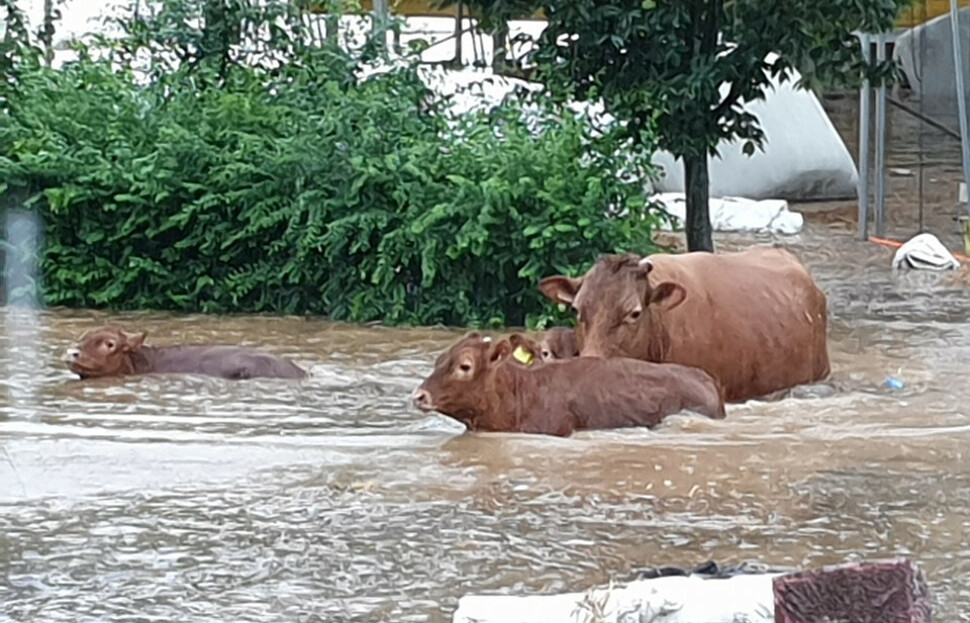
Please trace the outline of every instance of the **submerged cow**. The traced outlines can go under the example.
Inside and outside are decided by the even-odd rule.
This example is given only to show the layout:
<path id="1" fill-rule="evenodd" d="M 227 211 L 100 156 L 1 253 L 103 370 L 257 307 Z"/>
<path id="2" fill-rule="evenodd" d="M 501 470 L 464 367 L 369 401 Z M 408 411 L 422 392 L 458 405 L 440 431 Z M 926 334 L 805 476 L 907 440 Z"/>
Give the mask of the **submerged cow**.
<path id="1" fill-rule="evenodd" d="M 723 418 L 725 414 L 722 392 L 716 381 L 702 370 L 674 364 L 658 364 L 623 358 L 607 359 L 582 358 L 545 362 L 530 357 L 524 362 L 513 356 L 514 349 L 509 339 L 494 341 L 477 333 L 469 333 L 437 358 L 434 371 L 412 395 L 415 405 L 424 412 L 436 411 L 456 419 L 474 431 L 517 432 L 567 436 L 578 430 L 658 425 L 666 416 L 685 410 L 692 410 L 712 418 Z"/>
<path id="2" fill-rule="evenodd" d="M 66 356 L 67 367 L 82 378 L 116 377 L 152 373 L 173 373 L 198 374 L 231 379 L 269 378 L 302 379 L 307 376 L 305 371 L 291 362 L 266 353 L 236 346 L 208 345 L 182 345 L 161 347 L 145 346 L 146 332 L 130 333 L 118 327 L 106 326 L 88 332 L 82 337 L 77 347 L 68 349 Z"/>
<path id="3" fill-rule="evenodd" d="M 579 356 L 579 348 L 574 328 L 555 327 L 547 330 L 537 341 L 518 333 L 511 335 L 509 339 L 513 348 L 522 347 L 530 356 L 542 361 L 560 360 L 574 358 Z"/>
<path id="4" fill-rule="evenodd" d="M 551 301 L 571 305 L 577 314 L 577 336 L 582 357 L 630 357 L 648 361 L 677 363 L 703 369 L 721 381 L 728 401 L 740 401 L 826 378 L 830 370 L 827 343 L 827 301 L 802 263 L 791 253 L 778 247 L 756 247 L 741 252 L 721 254 L 699 252 L 676 255 L 656 255 L 644 258 L 632 254 L 604 256 L 584 277 L 551 276 L 540 281 L 540 289 Z"/>

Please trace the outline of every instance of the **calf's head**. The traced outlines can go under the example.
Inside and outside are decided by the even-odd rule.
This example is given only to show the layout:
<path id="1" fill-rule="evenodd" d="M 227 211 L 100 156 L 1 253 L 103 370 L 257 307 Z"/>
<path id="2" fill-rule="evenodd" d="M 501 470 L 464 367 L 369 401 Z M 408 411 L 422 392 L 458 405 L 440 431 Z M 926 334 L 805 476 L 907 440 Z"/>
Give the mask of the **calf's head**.
<path id="1" fill-rule="evenodd" d="M 660 315 L 675 308 L 685 300 L 686 292 L 682 285 L 669 281 L 651 284 L 649 277 L 654 266 L 649 258 L 644 258 L 631 254 L 603 256 L 583 277 L 573 278 L 562 276 L 547 277 L 540 282 L 540 291 L 553 302 L 571 305 L 577 316 L 576 338 L 581 356 L 610 357 L 622 356 L 641 359 L 655 359 L 658 320 Z"/>
<path id="2" fill-rule="evenodd" d="M 534 361 L 546 362 L 556 360 L 568 359 L 580 356 L 575 330 L 561 327 L 557 327 L 549 330 L 537 341 L 519 333 L 515 333 L 509 336 L 508 340 L 513 348 L 513 357 L 526 365 L 530 365 Z M 523 357 L 523 353 L 527 356 L 528 360 Z"/>
<path id="3" fill-rule="evenodd" d="M 575 330 L 562 327 L 555 327 L 547 331 L 543 337 L 541 344 L 543 351 L 543 359 L 566 359 L 578 357 L 580 353 L 579 347 Z"/>
<path id="4" fill-rule="evenodd" d="M 506 359 L 513 349 L 508 340 L 495 341 L 474 332 L 467 334 L 438 357 L 433 371 L 411 396 L 415 406 L 426 412 L 436 411 L 455 418 L 471 427 L 484 411 L 489 397 L 488 390 L 484 385 L 484 378 L 493 366 Z"/>
<path id="5" fill-rule="evenodd" d="M 85 333 L 81 338 L 78 345 L 67 350 L 65 360 L 67 367 L 82 378 L 92 378 L 127 375 L 133 372 L 132 364 L 130 356 L 143 346 L 147 333 L 129 333 L 117 327 L 105 326 Z"/>

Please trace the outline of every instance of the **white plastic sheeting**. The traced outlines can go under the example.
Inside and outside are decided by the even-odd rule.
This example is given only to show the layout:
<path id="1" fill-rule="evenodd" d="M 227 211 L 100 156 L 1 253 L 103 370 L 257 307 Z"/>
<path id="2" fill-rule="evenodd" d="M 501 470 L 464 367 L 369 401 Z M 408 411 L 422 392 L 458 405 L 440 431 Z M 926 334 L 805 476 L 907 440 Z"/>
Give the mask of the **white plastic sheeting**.
<path id="1" fill-rule="evenodd" d="M 541 596 L 468 596 L 461 598 L 452 623 L 640 623 L 647 621 L 654 623 L 773 623 L 775 619 L 772 583 L 777 574 L 741 575 L 725 579 L 707 579 L 696 576 L 676 576 L 637 581 L 618 587 L 602 587 L 588 592 Z"/>
<path id="2" fill-rule="evenodd" d="M 711 196 L 724 197 L 738 196 L 759 199 L 817 200 L 855 197 L 858 174 L 850 154 L 821 105 L 813 93 L 795 89 L 790 82 L 768 91 L 766 100 L 750 103 L 746 108 L 759 118 L 766 137 L 764 152 L 758 151 L 752 156 L 745 155 L 739 142 L 722 143 L 719 148 L 720 157 L 710 160 Z M 438 94 L 453 95 L 451 109 L 460 114 L 479 107 L 495 106 L 518 86 L 533 91 L 542 88 L 535 83 L 492 75 L 488 71 L 466 70 L 460 71 L 440 71 L 421 74 L 427 85 Z M 658 192 L 684 192 L 683 164 L 665 152 L 658 152 L 652 160 L 663 169 L 663 176 L 652 186 Z M 608 125 L 613 121 L 598 102 L 572 104 L 571 108 L 578 113 L 586 113 L 599 124 Z"/>
<path id="3" fill-rule="evenodd" d="M 960 263 L 933 234 L 923 233 L 914 237 L 901 246 L 896 252 L 892 261 L 892 268 L 897 269 L 904 267 L 917 269 L 938 271 L 960 269 Z"/>
<path id="4" fill-rule="evenodd" d="M 437 95 L 450 98 L 449 108 L 453 113 L 461 115 L 474 110 L 487 110 L 499 105 L 507 95 L 511 94 L 518 88 L 533 92 L 542 89 L 540 85 L 522 80 L 493 74 L 490 70 L 482 70 L 467 68 L 460 70 L 444 70 L 433 68 L 422 68 L 420 75 L 423 82 Z"/>
<path id="5" fill-rule="evenodd" d="M 779 199 L 771 199 L 758 201 L 739 197 L 711 198 L 709 202 L 710 219 L 714 230 L 726 232 L 767 232 L 789 235 L 799 233 L 803 227 L 804 219 L 800 213 L 789 211 L 787 201 Z M 661 203 L 669 214 L 674 217 L 675 223 L 663 225 L 664 230 L 683 229 L 683 222 L 686 217 L 686 202 L 684 193 L 660 193 L 651 198 Z"/>
<path id="6" fill-rule="evenodd" d="M 796 200 L 848 199 L 856 197 L 858 174 L 855 164 L 846 146 L 814 93 L 794 88 L 792 80 L 782 85 L 773 80 L 774 89 L 767 92 L 765 100 L 746 104 L 746 110 L 758 118 L 765 135 L 764 151 L 757 150 L 751 157 L 743 154 L 743 142 L 722 142 L 718 147 L 720 158 L 709 158 L 710 196 L 742 196 L 756 199 L 777 198 Z M 665 175 L 654 187 L 660 192 L 684 192 L 684 165 L 667 152 L 658 152 L 653 161 L 664 169 Z"/>

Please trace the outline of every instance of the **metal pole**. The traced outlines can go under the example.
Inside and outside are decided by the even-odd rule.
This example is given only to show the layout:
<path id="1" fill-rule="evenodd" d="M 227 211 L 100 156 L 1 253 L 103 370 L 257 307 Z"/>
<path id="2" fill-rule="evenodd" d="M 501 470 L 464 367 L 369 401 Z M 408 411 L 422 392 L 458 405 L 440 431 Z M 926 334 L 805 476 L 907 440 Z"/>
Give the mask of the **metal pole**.
<path id="1" fill-rule="evenodd" d="M 872 89 L 869 80 L 865 79 L 862 84 L 860 91 L 859 134 L 858 159 L 859 172 L 858 185 L 858 217 L 859 235 L 861 240 L 868 240 L 869 194 L 870 141 Z M 859 33 L 864 61 L 868 65 L 870 61 L 870 49 L 871 39 L 868 34 Z"/>
<path id="2" fill-rule="evenodd" d="M 875 227 L 877 236 L 884 237 L 886 232 L 885 187 L 885 156 L 886 114 L 886 88 L 885 83 L 881 83 L 876 89 L 875 156 L 874 160 L 875 176 L 874 192 L 875 200 Z M 876 36 L 877 54 L 877 63 L 885 63 L 886 51 L 886 36 L 883 32 Z"/>
<path id="3" fill-rule="evenodd" d="M 463 52 L 462 48 L 463 28 L 463 2 L 459 1 L 456 8 L 455 41 L 455 66 L 459 67 L 463 66 Z"/>
<path id="4" fill-rule="evenodd" d="M 380 45 L 383 50 L 386 46 L 386 31 L 389 14 L 388 0 L 373 0 L 374 23 L 373 27 L 376 35 L 380 37 Z"/>
<path id="5" fill-rule="evenodd" d="M 956 89 L 960 129 L 962 154 L 962 161 L 965 185 L 970 183 L 970 140 L 968 138 L 966 99 L 966 94 L 964 82 L 964 74 L 963 57 L 960 33 L 959 13 L 957 0 L 950 0 L 950 10 Z M 970 202 L 966 208 L 970 216 Z"/>

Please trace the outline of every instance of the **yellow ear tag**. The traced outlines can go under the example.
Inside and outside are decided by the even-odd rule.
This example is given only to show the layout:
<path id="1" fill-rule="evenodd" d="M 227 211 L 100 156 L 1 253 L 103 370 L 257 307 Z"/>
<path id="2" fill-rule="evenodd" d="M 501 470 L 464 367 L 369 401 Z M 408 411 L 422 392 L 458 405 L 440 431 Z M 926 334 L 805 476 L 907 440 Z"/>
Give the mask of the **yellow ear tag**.
<path id="1" fill-rule="evenodd" d="M 533 361 L 533 354 L 529 351 L 525 349 L 521 346 L 518 346 L 513 352 L 513 357 L 518 361 L 522 363 L 527 366 L 531 365 Z"/>

